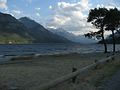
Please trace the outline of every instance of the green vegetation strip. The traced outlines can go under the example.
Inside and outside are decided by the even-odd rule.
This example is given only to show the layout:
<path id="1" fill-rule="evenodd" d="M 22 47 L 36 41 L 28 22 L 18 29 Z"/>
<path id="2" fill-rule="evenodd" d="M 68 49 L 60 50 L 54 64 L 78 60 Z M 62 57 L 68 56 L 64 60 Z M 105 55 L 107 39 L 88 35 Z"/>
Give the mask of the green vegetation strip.
<path id="1" fill-rule="evenodd" d="M 15 34 L 10 34 L 12 35 L 8 34 L 2 34 L 4 35 L 0 35 L 0 44 L 25 44 L 30 43 L 30 40 L 27 39 L 19 36 Z"/>

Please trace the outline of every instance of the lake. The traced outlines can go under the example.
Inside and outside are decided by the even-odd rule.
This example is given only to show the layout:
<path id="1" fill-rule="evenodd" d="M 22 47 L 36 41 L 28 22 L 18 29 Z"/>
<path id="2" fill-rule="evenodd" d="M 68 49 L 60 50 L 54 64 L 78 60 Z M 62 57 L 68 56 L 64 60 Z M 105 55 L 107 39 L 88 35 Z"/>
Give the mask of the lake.
<path id="1" fill-rule="evenodd" d="M 32 54 L 36 54 L 47 55 L 56 54 L 60 54 L 75 53 L 86 53 L 99 52 L 103 52 L 104 48 L 103 45 L 93 44 L 88 45 L 74 44 L 29 44 L 25 45 L 0 45 L 0 55 L 17 55 Z M 112 44 L 111 46 L 109 43 L 108 48 L 109 51 L 112 50 Z M 116 50 L 120 50 L 120 45 L 116 45 Z"/>

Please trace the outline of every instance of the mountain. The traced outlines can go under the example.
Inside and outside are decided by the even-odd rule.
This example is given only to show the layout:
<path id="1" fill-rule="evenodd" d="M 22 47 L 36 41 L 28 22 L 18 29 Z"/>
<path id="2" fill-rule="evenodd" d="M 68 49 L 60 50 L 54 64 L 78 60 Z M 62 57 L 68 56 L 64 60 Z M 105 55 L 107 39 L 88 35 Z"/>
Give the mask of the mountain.
<path id="1" fill-rule="evenodd" d="M 92 40 L 84 37 L 84 35 L 79 35 L 77 36 L 73 34 L 68 32 L 65 30 L 61 28 L 56 29 L 50 28 L 48 30 L 56 34 L 66 38 L 69 40 L 73 41 L 72 42 L 84 44 L 88 44 L 97 43 L 97 41 L 96 40 Z"/>
<path id="2" fill-rule="evenodd" d="M 15 18 L 9 14 L 1 13 L 0 14 L 0 43 L 4 43 L 2 44 L 7 43 L 26 43 L 31 42 L 31 40 L 32 38 L 26 30 L 27 28 L 20 22 Z"/>
<path id="3" fill-rule="evenodd" d="M 28 29 L 30 31 L 28 31 L 30 35 L 34 38 L 35 38 L 34 43 L 71 43 L 71 41 L 61 36 L 55 34 L 49 31 L 41 25 L 33 20 L 29 19 L 31 18 L 25 17 L 23 17 L 18 20 L 25 25 Z"/>

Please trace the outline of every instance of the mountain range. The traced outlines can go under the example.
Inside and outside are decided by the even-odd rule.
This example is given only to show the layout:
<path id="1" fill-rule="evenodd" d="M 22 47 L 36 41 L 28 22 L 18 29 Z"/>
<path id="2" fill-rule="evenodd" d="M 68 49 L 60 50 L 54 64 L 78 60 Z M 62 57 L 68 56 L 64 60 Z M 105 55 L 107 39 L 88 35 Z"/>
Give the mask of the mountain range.
<path id="1" fill-rule="evenodd" d="M 28 29 L 28 32 L 30 35 L 31 36 L 34 38 L 34 41 L 32 42 L 37 43 L 70 43 L 71 41 L 59 35 L 53 33 L 49 31 L 41 25 L 33 20 L 32 20 L 27 17 L 23 17 L 18 20 L 25 25 Z"/>
<path id="2" fill-rule="evenodd" d="M 29 19 L 31 18 L 23 17 L 19 19 L 17 19 L 11 15 L 10 14 L 0 13 L 0 43 L 3 44 L 13 43 L 17 44 L 26 43 L 71 43 L 73 42 L 61 36 L 55 34 L 51 32 L 46 29 L 41 25 L 33 20 Z"/>
<path id="3" fill-rule="evenodd" d="M 62 28 L 55 29 L 51 28 L 48 28 L 48 30 L 58 35 L 68 39 L 69 40 L 76 43 L 84 44 L 88 44 L 97 43 L 97 41 L 93 39 L 85 38 L 85 36 L 83 35 L 75 35 L 71 33 L 68 32 Z"/>
<path id="4" fill-rule="evenodd" d="M 10 14 L 0 13 L 0 44 L 6 44 L 11 43 L 19 44 L 38 43 L 77 43 L 84 44 L 97 43 L 97 41 L 95 40 L 93 40 L 86 38 L 82 35 L 78 35 L 78 36 L 68 32 L 65 30 L 61 28 L 56 29 L 50 28 L 46 28 L 40 24 L 33 20 L 27 17 L 23 17 L 19 19 L 17 19 L 11 15 Z"/>
<path id="5" fill-rule="evenodd" d="M 28 29 L 24 26 L 25 25 L 20 22 L 15 18 L 9 14 L 0 13 L 0 43 L 11 43 L 9 42 L 13 43 L 11 42 L 16 43 L 21 43 L 21 42 L 25 43 L 30 42 L 31 39 L 32 41 L 32 38 L 26 30 Z"/>

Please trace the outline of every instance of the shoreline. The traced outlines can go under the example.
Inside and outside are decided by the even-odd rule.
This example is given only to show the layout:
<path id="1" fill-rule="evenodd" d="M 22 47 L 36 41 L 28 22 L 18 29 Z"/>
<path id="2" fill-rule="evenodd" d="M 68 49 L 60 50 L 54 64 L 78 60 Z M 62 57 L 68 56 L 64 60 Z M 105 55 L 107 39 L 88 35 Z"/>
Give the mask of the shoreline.
<path id="1" fill-rule="evenodd" d="M 95 61 L 96 60 L 96 58 L 94 58 L 94 57 L 97 57 L 98 58 L 98 56 L 99 56 L 100 59 L 103 57 L 100 58 L 100 56 L 107 57 L 113 54 L 110 52 L 109 53 L 103 53 L 103 52 L 93 52 L 93 53 L 64 53 L 64 54 L 62 53 L 61 54 L 49 54 L 49 55 L 41 55 L 41 54 L 23 54 L 23 55 L 1 55 L 2 57 L 0 57 L 0 65 L 4 65 L 4 64 L 15 64 L 15 63 L 21 63 L 21 62 L 24 63 L 24 62 L 29 62 L 30 61 L 30 62 L 37 61 L 37 59 L 42 58 L 45 59 L 46 56 L 48 59 L 53 57 L 54 58 L 54 57 L 58 57 L 58 58 L 61 57 L 61 59 L 65 57 L 68 57 L 69 59 L 73 59 L 74 60 L 74 58 L 73 57 L 75 57 L 76 58 L 77 55 L 77 58 L 81 58 L 80 56 L 84 57 L 85 58 L 84 56 L 86 56 L 87 55 L 88 58 L 90 56 L 92 55 L 94 59 L 92 60 Z M 98 56 L 95 55 L 98 55 Z M 74 56 L 72 57 L 72 56 Z M 98 59 L 97 60 L 98 60 Z"/>

